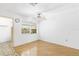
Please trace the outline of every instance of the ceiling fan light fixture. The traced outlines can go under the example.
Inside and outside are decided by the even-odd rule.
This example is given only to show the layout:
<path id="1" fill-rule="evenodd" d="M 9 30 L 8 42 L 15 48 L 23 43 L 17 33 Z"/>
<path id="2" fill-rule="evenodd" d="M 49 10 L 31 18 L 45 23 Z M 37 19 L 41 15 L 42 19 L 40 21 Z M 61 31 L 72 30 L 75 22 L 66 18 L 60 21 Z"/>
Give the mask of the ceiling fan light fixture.
<path id="1" fill-rule="evenodd" d="M 30 3 L 30 5 L 35 6 L 39 3 Z"/>
<path id="2" fill-rule="evenodd" d="M 43 13 L 39 13 L 38 12 L 37 17 L 38 22 L 40 22 L 47 19 L 45 17 L 44 15 L 41 14 Z"/>

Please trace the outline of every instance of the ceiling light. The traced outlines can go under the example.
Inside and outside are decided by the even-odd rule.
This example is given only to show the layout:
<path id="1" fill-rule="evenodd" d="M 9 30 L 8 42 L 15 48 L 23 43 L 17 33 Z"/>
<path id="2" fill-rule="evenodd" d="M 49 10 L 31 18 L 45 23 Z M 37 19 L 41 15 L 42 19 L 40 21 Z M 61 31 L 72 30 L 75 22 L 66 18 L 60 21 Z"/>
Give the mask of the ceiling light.
<path id="1" fill-rule="evenodd" d="M 38 22 L 42 22 L 40 21 L 46 20 L 46 18 L 42 13 L 38 13 L 37 16 L 37 17 Z"/>
<path id="2" fill-rule="evenodd" d="M 30 3 L 30 5 L 35 6 L 39 3 Z"/>

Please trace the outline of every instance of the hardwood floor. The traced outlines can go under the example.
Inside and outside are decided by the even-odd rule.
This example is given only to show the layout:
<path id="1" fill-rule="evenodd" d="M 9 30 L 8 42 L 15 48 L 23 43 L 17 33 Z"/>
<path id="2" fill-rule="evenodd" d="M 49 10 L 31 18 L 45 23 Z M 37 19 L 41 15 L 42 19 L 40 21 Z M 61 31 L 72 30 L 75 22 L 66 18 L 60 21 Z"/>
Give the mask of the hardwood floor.
<path id="1" fill-rule="evenodd" d="M 36 52 L 37 52 L 37 56 L 79 56 L 79 50 L 68 47 L 63 46 L 56 44 L 51 43 L 44 41 L 39 40 L 29 43 L 16 47 L 15 48 L 16 52 L 20 54 L 25 51 L 32 49 L 34 47 L 38 48 L 37 49 Z M 32 51 L 31 53 L 36 53 L 34 52 Z"/>
<path id="2" fill-rule="evenodd" d="M 15 47 L 15 51 L 19 54 L 21 55 L 22 52 L 30 50 L 34 47 L 37 47 L 37 42 L 39 41 L 34 41 L 20 46 Z"/>

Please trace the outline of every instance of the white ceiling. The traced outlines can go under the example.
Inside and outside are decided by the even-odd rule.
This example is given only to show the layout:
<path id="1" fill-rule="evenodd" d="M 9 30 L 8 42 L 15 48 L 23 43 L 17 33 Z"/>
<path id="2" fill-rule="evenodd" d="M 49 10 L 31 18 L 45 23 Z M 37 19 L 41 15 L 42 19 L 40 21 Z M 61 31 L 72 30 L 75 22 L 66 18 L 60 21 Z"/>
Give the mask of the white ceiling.
<path id="1" fill-rule="evenodd" d="M 52 9 L 53 10 L 62 6 L 64 4 L 47 4 L 49 3 L 45 4 L 47 3 L 43 4 L 45 3 L 42 4 L 40 3 L 35 6 L 35 7 L 31 5 L 29 4 L 31 3 L 26 4 L 28 3 L 16 3 L 10 4 L 12 3 L 7 4 L 9 3 L 5 4 L 1 3 L 3 4 L 0 4 L 0 10 L 8 11 L 21 14 L 25 15 L 29 14 L 33 14 L 41 12 L 46 12 Z"/>
<path id="2" fill-rule="evenodd" d="M 79 4 L 75 3 L 77 4 L 72 3 L 74 4 L 70 4 L 58 3 L 39 3 L 35 6 L 30 5 L 30 3 L 0 3 L 0 12 L 1 10 L 10 12 L 15 13 L 21 14 L 22 15 L 26 15 L 24 16 L 29 15 L 36 15 L 36 14 L 41 12 L 42 13 L 53 13 L 51 14 L 56 13 L 61 12 L 61 11 L 70 9 L 71 8 L 79 8 Z"/>

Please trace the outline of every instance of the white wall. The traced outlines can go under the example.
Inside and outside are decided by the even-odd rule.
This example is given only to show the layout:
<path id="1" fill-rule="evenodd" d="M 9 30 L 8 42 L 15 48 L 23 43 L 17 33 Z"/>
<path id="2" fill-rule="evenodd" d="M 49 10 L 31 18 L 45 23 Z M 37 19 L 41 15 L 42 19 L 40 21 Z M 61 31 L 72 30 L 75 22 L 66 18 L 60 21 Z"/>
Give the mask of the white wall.
<path id="1" fill-rule="evenodd" d="M 12 19 L 11 19 L 4 17 L 0 17 L 0 43 L 5 42 L 11 40 L 11 33 L 12 23 Z"/>
<path id="2" fill-rule="evenodd" d="M 9 17 L 12 18 L 12 20 L 14 21 L 14 30 L 13 30 L 13 43 L 14 43 L 14 46 L 18 46 L 18 45 L 21 45 L 26 43 L 34 41 L 34 40 L 37 40 L 37 34 L 34 34 L 34 35 L 29 35 L 28 33 L 27 35 L 23 35 L 21 34 L 20 29 L 21 29 L 21 22 L 20 23 L 15 23 L 15 20 L 14 20 L 15 18 L 19 18 L 22 21 L 22 20 L 27 20 L 27 15 L 24 16 L 24 15 L 21 15 L 17 13 L 14 13 L 14 12 L 9 12 L 10 11 L 0 10 L 0 15 L 1 17 Z M 8 37 L 7 33 L 10 33 L 10 30 L 8 30 L 9 28 L 8 29 L 6 28 L 6 29 L 5 28 L 4 29 L 3 28 L 0 28 L 0 35 L 1 35 L 1 39 L 4 38 Z M 4 40 L 0 40 L 2 43 Z M 25 23 L 27 23 L 27 21 Z M 3 31 L 5 31 L 5 33 Z M 2 33 L 3 33 L 3 36 Z M 5 34 L 5 37 L 4 34 Z M 34 22 L 34 21 L 33 21 Z M 3 30 L 2 29 L 3 29 Z M 7 32 L 6 32 L 7 31 Z M 6 33 L 6 34 L 5 33 Z"/>
<path id="3" fill-rule="evenodd" d="M 51 18 L 49 18 L 46 20 L 45 20 L 39 24 L 39 28 L 40 38 L 41 39 L 45 41 L 48 41 L 49 42 L 58 44 L 70 47 L 74 48 L 79 49 L 79 8 L 75 9 L 66 10 L 62 12 L 61 12 L 58 14 L 53 15 L 52 11 L 51 14 L 52 12 L 51 16 L 52 14 Z"/>
<path id="4" fill-rule="evenodd" d="M 23 25 L 21 24 L 35 25 L 27 21 L 28 20 L 28 16 L 26 19 L 20 18 L 19 17 L 20 21 L 21 22 L 17 23 L 16 23 L 14 19 L 14 32 L 13 30 L 14 34 L 13 36 L 14 42 L 14 46 L 18 46 L 24 44 L 37 40 L 38 40 L 37 34 L 22 34 L 21 31 Z M 30 20 L 30 19 L 29 18 L 29 20 Z"/>

